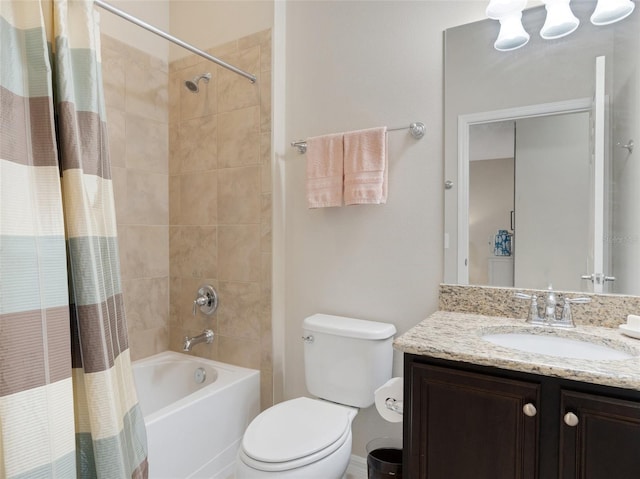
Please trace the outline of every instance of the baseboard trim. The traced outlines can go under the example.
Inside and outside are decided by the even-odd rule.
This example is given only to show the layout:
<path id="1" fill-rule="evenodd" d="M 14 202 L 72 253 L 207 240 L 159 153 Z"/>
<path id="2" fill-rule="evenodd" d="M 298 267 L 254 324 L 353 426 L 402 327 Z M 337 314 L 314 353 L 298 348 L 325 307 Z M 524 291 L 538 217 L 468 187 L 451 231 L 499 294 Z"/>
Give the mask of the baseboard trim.
<path id="1" fill-rule="evenodd" d="M 366 458 L 354 455 L 351 455 L 349 464 L 345 475 L 345 479 L 367 479 L 368 472 L 367 471 L 367 463 Z"/>

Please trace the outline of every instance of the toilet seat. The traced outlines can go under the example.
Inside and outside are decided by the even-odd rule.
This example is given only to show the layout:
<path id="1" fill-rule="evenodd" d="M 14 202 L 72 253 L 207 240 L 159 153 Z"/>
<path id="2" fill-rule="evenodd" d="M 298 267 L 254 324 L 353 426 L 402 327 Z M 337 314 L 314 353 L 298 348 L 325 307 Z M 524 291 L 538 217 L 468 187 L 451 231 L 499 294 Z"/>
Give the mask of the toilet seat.
<path id="1" fill-rule="evenodd" d="M 355 409 L 325 401 L 302 397 L 278 404 L 266 410 L 254 419 L 247 429 L 243 438 L 240 454 L 244 463 L 255 469 L 272 472 L 289 470 L 307 465 L 325 458 L 341 447 L 351 436 L 351 422 L 355 414 Z"/>

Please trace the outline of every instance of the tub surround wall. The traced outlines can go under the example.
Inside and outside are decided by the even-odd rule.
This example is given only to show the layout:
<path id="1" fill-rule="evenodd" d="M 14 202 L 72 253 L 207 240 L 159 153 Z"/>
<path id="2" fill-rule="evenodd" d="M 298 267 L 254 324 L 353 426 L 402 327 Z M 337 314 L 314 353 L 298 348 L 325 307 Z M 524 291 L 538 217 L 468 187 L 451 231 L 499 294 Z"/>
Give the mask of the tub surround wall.
<path id="1" fill-rule="evenodd" d="M 169 64 L 170 106 L 169 110 L 170 164 L 169 172 L 171 297 L 170 302 L 170 350 L 180 351 L 183 337 L 199 334 L 205 328 L 212 328 L 216 334 L 213 344 L 195 345 L 192 354 L 261 371 L 263 407 L 272 405 L 271 270 L 271 30 L 265 30 L 206 51 L 259 77 L 255 84 L 196 55 L 185 57 Z M 204 283 L 211 283 L 219 293 L 219 310 L 209 318 L 200 312 L 193 316 L 192 307 L 198 287 Z M 213 76 L 209 82 L 199 81 L 200 92 L 194 95 L 184 87 L 184 81 L 207 72 Z"/>
<path id="2" fill-rule="evenodd" d="M 262 407 L 272 405 L 271 277 L 271 31 L 266 30 L 208 50 L 212 54 L 259 76 L 256 85 L 193 54 L 170 64 L 103 33 L 102 38 L 103 74 L 120 249 L 123 286 L 133 360 L 169 350 L 180 350 L 183 336 L 199 334 L 205 326 L 214 329 L 216 337 L 212 345 L 201 344 L 194 347 L 193 354 L 240 366 L 261 370 Z M 192 316 L 192 302 L 201 283 L 212 283 L 221 297 L 218 312 L 212 317 Z M 201 80 L 199 94 L 192 94 L 183 87 L 183 81 L 205 72 L 211 72 L 212 78 L 208 84 Z"/>
<path id="3" fill-rule="evenodd" d="M 103 33 L 101 37 L 103 73 L 110 153 L 119 239 L 122 285 L 127 316 L 132 359 L 139 359 L 168 349 L 169 343 L 169 229 L 168 172 L 169 143 L 167 138 L 168 118 L 168 66 L 166 62 Z"/>
<path id="4" fill-rule="evenodd" d="M 519 291 L 528 294 L 537 294 L 539 305 L 543 304 L 546 290 L 535 290 L 491 287 L 481 286 L 468 286 L 440 284 L 439 309 L 443 311 L 465 313 L 512 318 L 526 318 L 529 311 L 530 301 L 513 298 L 514 292 Z M 591 303 L 572 305 L 572 314 L 575 324 L 609 327 L 615 328 L 619 325 L 625 323 L 628 314 L 640 314 L 640 297 L 636 296 L 596 294 L 557 291 L 558 304 L 562 302 L 562 298 L 566 295 L 571 298 L 580 297 L 591 297 Z"/>

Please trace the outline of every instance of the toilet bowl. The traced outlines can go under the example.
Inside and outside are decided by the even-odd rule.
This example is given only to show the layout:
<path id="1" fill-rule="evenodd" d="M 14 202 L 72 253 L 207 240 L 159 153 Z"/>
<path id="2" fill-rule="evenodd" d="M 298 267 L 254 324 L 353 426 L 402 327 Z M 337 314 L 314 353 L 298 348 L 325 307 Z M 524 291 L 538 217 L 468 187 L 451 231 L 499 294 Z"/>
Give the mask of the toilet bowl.
<path id="1" fill-rule="evenodd" d="M 348 465 L 352 442 L 351 423 L 358 409 L 333 403 L 324 400 L 301 397 L 278 404 L 268 409 L 255 418 L 246 431 L 240 448 L 236 471 L 236 479 L 271 477 L 281 479 L 338 479 L 342 477 Z"/>
<path id="2" fill-rule="evenodd" d="M 307 389 L 316 399 L 301 397 L 280 403 L 264 411 L 253 420 L 245 432 L 236 463 L 236 479 L 262 478 L 281 479 L 341 479 L 347 468 L 351 454 L 352 438 L 351 426 L 358 409 L 371 406 L 374 402 L 374 391 L 391 377 L 392 356 L 392 338 L 396 331 L 392 324 L 319 314 L 304 319 L 303 326 L 305 380 Z"/>

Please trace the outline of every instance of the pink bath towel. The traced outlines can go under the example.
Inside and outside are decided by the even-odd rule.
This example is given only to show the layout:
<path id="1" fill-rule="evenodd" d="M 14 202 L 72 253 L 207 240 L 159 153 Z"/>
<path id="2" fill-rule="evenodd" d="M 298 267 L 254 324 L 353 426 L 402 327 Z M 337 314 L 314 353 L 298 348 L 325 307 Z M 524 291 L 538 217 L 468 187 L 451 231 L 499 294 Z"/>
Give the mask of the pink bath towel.
<path id="1" fill-rule="evenodd" d="M 342 206 L 343 196 L 343 133 L 315 137 L 307 139 L 307 158 L 306 179 L 307 203 L 309 208 Z"/>
<path id="2" fill-rule="evenodd" d="M 381 127 L 344 133 L 344 205 L 365 204 L 385 204 L 387 199 L 387 156 L 386 127 Z"/>

